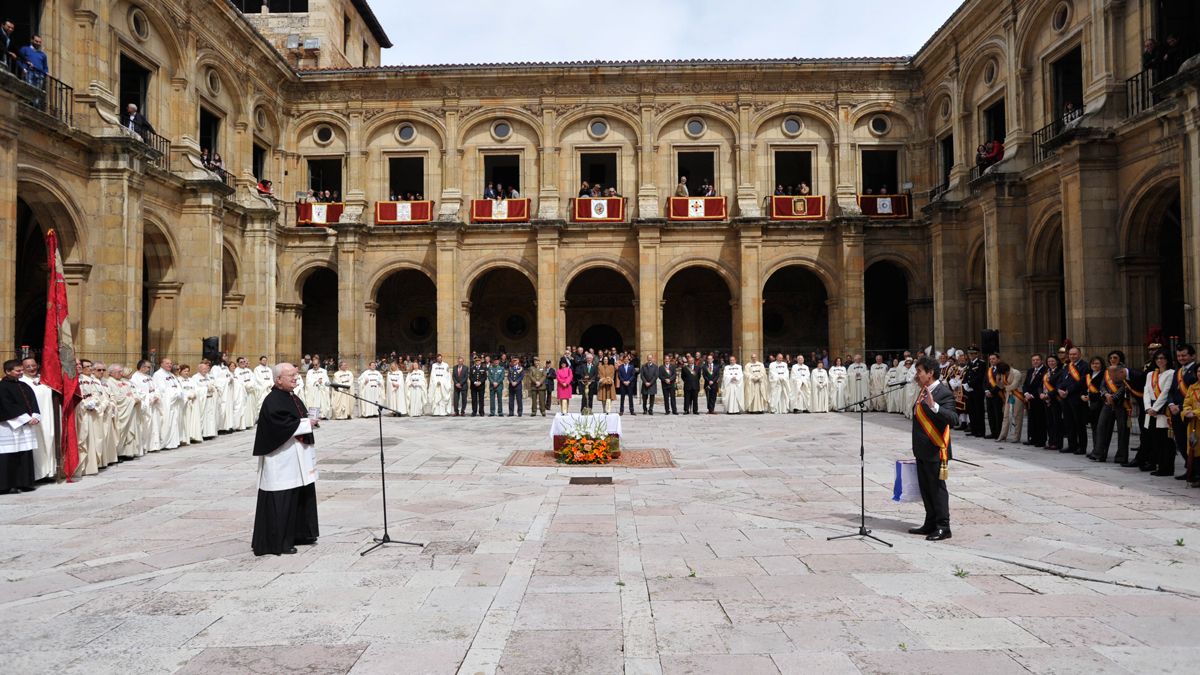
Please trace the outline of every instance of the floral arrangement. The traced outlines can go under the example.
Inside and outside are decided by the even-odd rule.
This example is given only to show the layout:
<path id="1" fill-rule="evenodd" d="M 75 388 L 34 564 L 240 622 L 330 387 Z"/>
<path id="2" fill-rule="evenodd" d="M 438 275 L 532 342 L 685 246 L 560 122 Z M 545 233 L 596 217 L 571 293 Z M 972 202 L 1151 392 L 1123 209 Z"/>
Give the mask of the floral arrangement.
<path id="1" fill-rule="evenodd" d="M 619 455 L 619 436 L 607 434 L 606 423 L 604 417 L 581 417 L 565 435 L 561 444 L 555 443 L 555 457 L 559 462 L 569 464 L 607 464 Z"/>

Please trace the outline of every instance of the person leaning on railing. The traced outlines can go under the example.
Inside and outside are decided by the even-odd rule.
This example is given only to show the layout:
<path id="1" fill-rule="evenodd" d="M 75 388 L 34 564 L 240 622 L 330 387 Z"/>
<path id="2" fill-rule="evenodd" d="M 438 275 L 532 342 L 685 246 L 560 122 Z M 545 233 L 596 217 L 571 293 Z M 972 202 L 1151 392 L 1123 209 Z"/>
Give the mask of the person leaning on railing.
<path id="1" fill-rule="evenodd" d="M 47 55 L 42 49 L 42 39 L 40 35 L 34 35 L 31 39 L 30 43 L 19 50 L 18 55 L 23 78 L 30 84 L 41 89 L 49 72 L 48 59 Z"/>
<path id="2" fill-rule="evenodd" d="M 15 29 L 15 24 L 10 19 L 5 19 L 0 25 L 0 58 L 3 58 L 5 68 L 11 71 L 15 69 L 15 64 L 17 61 L 17 55 L 13 52 L 13 48 L 11 42 L 12 38 L 12 34 Z"/>
<path id="3" fill-rule="evenodd" d="M 128 103 L 125 113 L 122 117 L 122 125 L 136 134 L 144 141 L 148 132 L 154 133 L 155 129 L 144 116 L 140 113 L 137 105 L 133 103 Z"/>

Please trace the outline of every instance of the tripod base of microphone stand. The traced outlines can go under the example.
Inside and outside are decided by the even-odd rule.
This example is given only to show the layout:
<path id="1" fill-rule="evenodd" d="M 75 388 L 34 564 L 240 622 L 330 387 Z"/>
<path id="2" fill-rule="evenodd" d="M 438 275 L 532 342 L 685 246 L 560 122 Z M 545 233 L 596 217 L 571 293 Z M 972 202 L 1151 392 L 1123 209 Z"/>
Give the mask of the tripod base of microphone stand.
<path id="1" fill-rule="evenodd" d="M 827 537 L 827 541 L 843 539 L 855 537 L 865 537 L 889 547 L 893 547 L 893 545 L 871 534 L 871 530 L 861 525 L 858 531 L 859 532 L 847 534 Z"/>
<path id="2" fill-rule="evenodd" d="M 381 538 L 373 538 L 374 545 L 359 554 L 363 556 L 379 548 L 389 544 L 412 546 L 423 548 L 425 544 L 414 542 L 396 540 L 392 540 L 386 531 Z"/>

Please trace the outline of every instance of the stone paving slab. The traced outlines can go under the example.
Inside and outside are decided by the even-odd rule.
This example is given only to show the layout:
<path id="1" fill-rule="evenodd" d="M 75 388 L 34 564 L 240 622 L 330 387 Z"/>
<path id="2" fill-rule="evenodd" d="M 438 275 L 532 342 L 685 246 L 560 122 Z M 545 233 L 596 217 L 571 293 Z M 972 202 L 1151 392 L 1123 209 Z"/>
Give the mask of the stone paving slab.
<path id="1" fill-rule="evenodd" d="M 318 673 L 963 673 L 1176 673 L 1194 670 L 1200 648 L 1200 493 L 1174 481 L 1025 446 L 956 438 L 956 455 L 982 465 L 950 469 L 954 539 L 933 544 L 904 532 L 921 519 L 920 505 L 891 503 L 893 462 L 908 455 L 910 428 L 899 416 L 867 415 L 867 526 L 895 548 L 857 539 L 825 540 L 859 527 L 858 418 L 833 415 L 627 418 L 623 443 L 630 448 L 666 448 L 676 468 L 505 467 L 509 455 L 545 438 L 545 419 L 385 419 L 390 535 L 429 544 L 424 549 L 398 546 L 359 555 L 383 529 L 375 420 L 330 421 L 319 431 L 321 540 L 294 556 L 255 558 L 249 551 L 255 476 L 248 432 L 123 463 L 74 485 L 45 485 L 32 494 L 0 496 L 0 659 L 5 673 L 242 673 L 302 671 Z M 574 475 L 612 475 L 613 485 L 568 486 Z"/>

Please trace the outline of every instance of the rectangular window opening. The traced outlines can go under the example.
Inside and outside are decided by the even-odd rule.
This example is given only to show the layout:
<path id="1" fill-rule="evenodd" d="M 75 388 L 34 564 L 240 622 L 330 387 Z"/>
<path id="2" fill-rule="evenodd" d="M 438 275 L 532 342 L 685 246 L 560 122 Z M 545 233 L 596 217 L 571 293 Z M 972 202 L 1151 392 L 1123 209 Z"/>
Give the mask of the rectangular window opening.
<path id="1" fill-rule="evenodd" d="M 210 157 L 215 154 L 220 154 L 220 138 L 221 118 L 216 114 L 201 105 L 199 112 L 200 145 L 202 150 L 208 150 Z"/>
<path id="2" fill-rule="evenodd" d="M 862 150 L 861 154 L 862 172 L 862 187 L 865 194 L 898 194 L 898 150 Z"/>
<path id="3" fill-rule="evenodd" d="M 266 174 L 266 161 L 268 152 L 266 148 L 258 143 L 254 143 L 253 148 L 252 165 L 255 178 L 260 181 L 269 178 Z"/>
<path id="4" fill-rule="evenodd" d="M 506 193 L 514 188 L 521 192 L 520 155 L 484 155 L 484 169 L 485 183 L 490 183 L 498 189 L 503 186 Z"/>
<path id="5" fill-rule="evenodd" d="M 601 185 L 602 190 L 612 187 L 616 187 L 617 179 L 617 153 L 583 153 L 580 157 L 580 171 L 581 181 L 585 181 L 591 186 Z"/>
<path id="6" fill-rule="evenodd" d="M 389 198 L 393 201 L 400 201 L 424 198 L 424 157 L 392 157 L 388 159 L 389 171 Z"/>
<path id="7" fill-rule="evenodd" d="M 802 187 L 806 185 L 809 189 L 808 194 L 814 194 L 812 174 L 812 151 L 790 151 L 778 151 L 774 152 L 775 166 L 775 183 L 774 192 L 781 192 L 785 195 L 803 195 Z"/>
<path id="8" fill-rule="evenodd" d="M 323 159 L 308 159 L 309 186 L 315 193 L 329 190 L 334 201 L 341 201 L 342 165 L 342 158 L 327 158 Z"/>
<path id="9" fill-rule="evenodd" d="M 1071 113 L 1082 109 L 1083 83 L 1082 52 L 1078 46 L 1053 63 L 1051 67 L 1053 80 L 1053 100 L 1055 108 L 1052 112 L 1052 116 L 1057 115 L 1066 116 Z"/>
<path id="10" fill-rule="evenodd" d="M 677 157 L 677 168 L 679 177 L 686 178 L 689 191 L 692 196 L 702 196 L 701 186 L 707 183 L 712 184 L 715 179 L 715 153 L 711 151 L 698 151 L 684 152 L 680 151 Z"/>
<path id="11" fill-rule="evenodd" d="M 952 168 L 954 164 L 954 145 L 953 134 L 947 134 L 939 143 L 940 156 L 941 182 L 941 186 L 948 186 L 950 181 L 950 176 Z"/>
<path id="12" fill-rule="evenodd" d="M 146 106 L 150 79 L 151 75 L 150 71 L 126 55 L 121 53 L 119 65 L 119 84 L 120 112 L 124 113 L 127 105 L 131 103 L 135 104 L 143 115 L 147 115 Z"/>
<path id="13" fill-rule="evenodd" d="M 1006 119 L 1005 100 L 1002 98 L 996 102 L 985 110 L 983 116 L 984 120 L 984 137 L 980 142 L 997 141 L 1004 142 L 1006 137 Z"/>

